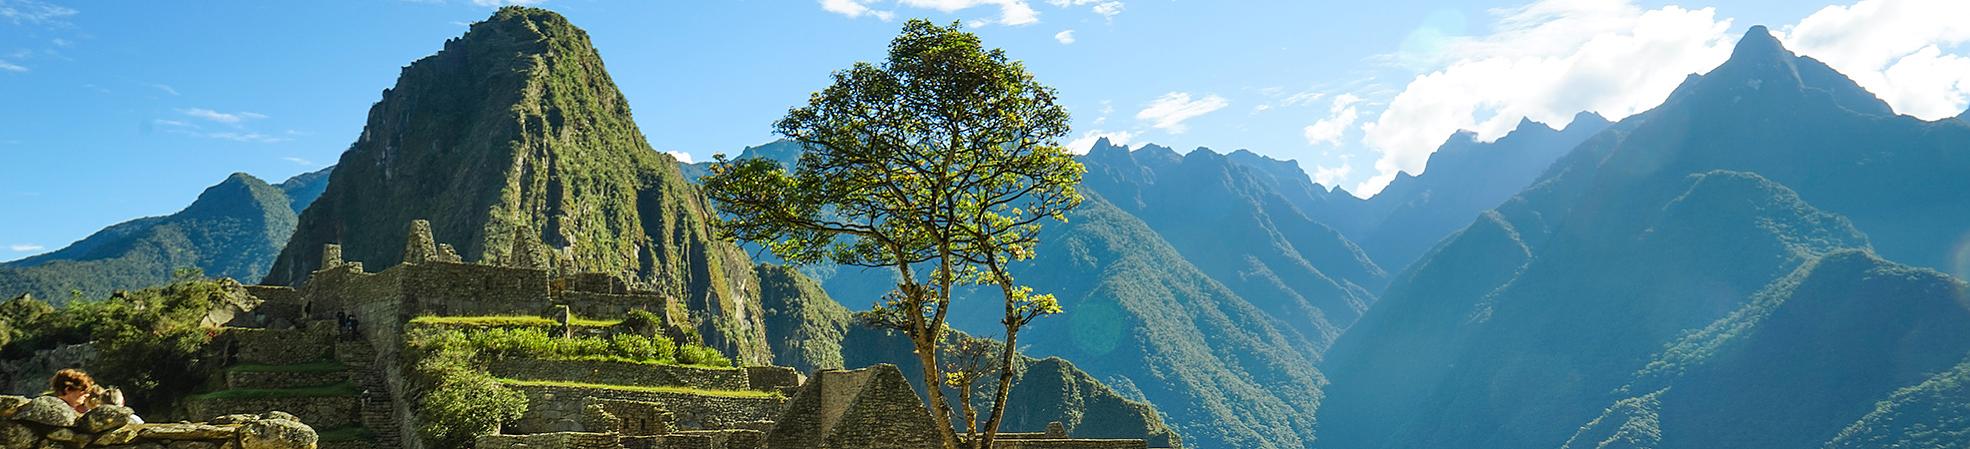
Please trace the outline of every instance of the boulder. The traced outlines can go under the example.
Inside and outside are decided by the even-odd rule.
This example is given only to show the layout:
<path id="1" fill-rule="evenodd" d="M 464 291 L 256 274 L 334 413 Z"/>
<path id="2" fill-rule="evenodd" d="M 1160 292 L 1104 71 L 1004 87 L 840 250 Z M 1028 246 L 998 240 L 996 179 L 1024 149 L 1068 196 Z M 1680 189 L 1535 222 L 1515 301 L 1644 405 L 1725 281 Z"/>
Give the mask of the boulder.
<path id="1" fill-rule="evenodd" d="M 127 425 L 103 433 L 94 440 L 91 444 L 98 446 L 109 446 L 129 443 L 137 437 L 140 426 L 131 425 Z"/>
<path id="2" fill-rule="evenodd" d="M 243 424 L 239 429 L 239 437 L 240 449 L 316 449 L 318 436 L 314 430 L 298 421 L 285 419 L 264 419 Z"/>
<path id="3" fill-rule="evenodd" d="M 159 440 L 218 440 L 230 438 L 238 433 L 234 427 L 184 423 L 173 424 L 146 424 L 139 426 L 138 433 L 139 438 Z"/>
<path id="4" fill-rule="evenodd" d="M 278 410 L 265 413 L 260 416 L 263 419 L 281 419 L 300 422 L 301 419 L 292 414 Z"/>
<path id="5" fill-rule="evenodd" d="M 78 447 L 89 443 L 95 438 L 94 435 L 85 434 L 66 428 L 57 428 L 42 436 L 47 440 L 64 444 L 73 447 Z"/>
<path id="6" fill-rule="evenodd" d="M 102 405 L 81 416 L 78 425 L 80 431 L 88 433 L 98 433 L 123 427 L 129 423 L 135 411 L 127 407 L 112 405 Z"/>
<path id="7" fill-rule="evenodd" d="M 40 440 L 36 432 L 26 426 L 12 421 L 0 420 L 0 447 L 11 448 L 25 448 L 32 447 Z"/>
<path id="8" fill-rule="evenodd" d="M 30 401 L 16 410 L 12 419 L 55 427 L 72 427 L 79 416 L 67 403 L 58 398 L 51 396 L 41 396 Z"/>
<path id="9" fill-rule="evenodd" d="M 216 417 L 206 421 L 207 424 L 218 425 L 242 424 L 261 419 L 261 417 L 250 414 L 230 414 Z"/>
<path id="10" fill-rule="evenodd" d="M 0 418 L 4 418 L 11 417 L 14 411 L 20 407 L 26 404 L 30 401 L 28 398 L 20 396 L 4 395 L 0 395 Z"/>

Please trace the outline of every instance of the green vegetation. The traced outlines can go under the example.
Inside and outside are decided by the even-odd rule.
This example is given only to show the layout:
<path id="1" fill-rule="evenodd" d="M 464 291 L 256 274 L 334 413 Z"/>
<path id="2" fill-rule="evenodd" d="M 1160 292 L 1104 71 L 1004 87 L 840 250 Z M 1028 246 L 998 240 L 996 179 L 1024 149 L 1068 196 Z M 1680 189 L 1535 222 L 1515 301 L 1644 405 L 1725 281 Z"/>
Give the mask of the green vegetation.
<path id="1" fill-rule="evenodd" d="M 300 364 L 280 365 L 252 364 L 238 364 L 227 367 L 226 371 L 239 372 L 284 372 L 307 373 L 327 373 L 347 370 L 348 366 L 336 361 L 318 361 Z"/>
<path id="2" fill-rule="evenodd" d="M 1018 330 L 1036 318 L 1061 311 L 1055 299 L 1015 280 L 1010 265 L 1032 258 L 1043 221 L 1060 220 L 1083 199 L 1076 189 L 1085 170 L 1057 141 L 1068 134 L 1068 112 L 1056 102 L 1057 94 L 999 49 L 986 49 L 976 35 L 923 20 L 911 20 L 891 43 L 888 56 L 881 64 L 859 63 L 834 74 L 835 81 L 776 123 L 777 131 L 807 149 L 793 170 L 766 158 L 730 162 L 721 155 L 701 182 L 728 217 L 726 229 L 740 239 L 758 243 L 792 264 L 829 263 L 894 268 L 904 280 L 876 309 L 873 320 L 910 335 L 927 378 L 945 379 L 936 361 L 954 287 L 986 286 L 1002 293 L 1005 344 L 999 351 L 993 405 L 980 424 L 970 402 L 960 402 L 961 414 L 943 408 L 946 387 L 969 394 L 971 383 L 926 389 L 936 419 L 965 430 L 975 444 L 991 447 L 1012 382 Z M 950 427 L 938 426 L 944 448 L 956 449 L 959 440 Z"/>
<path id="3" fill-rule="evenodd" d="M 427 316 L 414 317 L 409 323 L 413 325 L 448 326 L 488 328 L 493 327 L 542 327 L 559 326 L 558 322 L 553 319 L 539 316 L 519 315 L 473 316 Z M 576 317 L 569 321 L 573 327 L 596 328 L 613 327 L 622 324 L 625 320 L 605 320 Z"/>
<path id="4" fill-rule="evenodd" d="M 518 419 L 526 411 L 527 399 L 519 393 L 504 387 L 483 370 L 478 350 L 470 345 L 461 331 L 413 327 L 405 335 L 406 352 L 409 357 L 412 403 L 416 404 L 420 418 L 419 436 L 428 444 L 437 447 L 462 447 L 478 435 L 495 432 L 501 425 Z"/>
<path id="5" fill-rule="evenodd" d="M 313 397 L 353 397 L 361 394 L 361 389 L 352 384 L 345 382 L 332 385 L 295 388 L 263 389 L 230 389 L 194 395 L 193 399 L 203 400 L 292 398 Z"/>
<path id="6" fill-rule="evenodd" d="M 734 398 L 772 398 L 783 397 L 782 393 L 747 390 L 719 390 L 672 386 L 654 386 L 597 384 L 567 381 L 498 379 L 505 385 L 600 389 L 636 392 L 684 394 L 713 397 Z"/>
<path id="7" fill-rule="evenodd" d="M 229 280 L 214 281 L 197 278 L 195 270 L 181 270 L 179 279 L 162 287 L 119 293 L 106 299 L 73 301 L 59 309 L 31 298 L 18 298 L 0 304 L 0 328 L 6 331 L 0 354 L 11 359 L 64 345 L 91 344 L 99 354 L 89 370 L 100 383 L 122 387 L 129 402 L 150 414 L 162 412 L 186 392 L 194 390 L 217 369 L 216 360 L 208 359 L 202 350 L 211 339 L 214 329 L 201 323 L 211 309 L 244 297 L 240 285 Z"/>

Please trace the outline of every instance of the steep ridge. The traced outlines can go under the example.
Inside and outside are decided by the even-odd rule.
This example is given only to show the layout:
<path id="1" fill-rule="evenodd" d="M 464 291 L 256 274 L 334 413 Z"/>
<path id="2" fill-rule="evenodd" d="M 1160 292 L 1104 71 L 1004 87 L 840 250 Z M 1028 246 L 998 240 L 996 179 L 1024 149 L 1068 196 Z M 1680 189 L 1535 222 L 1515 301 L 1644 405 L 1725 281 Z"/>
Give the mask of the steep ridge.
<path id="1" fill-rule="evenodd" d="M 1964 285 L 1939 272 L 1893 264 L 1864 251 L 1843 251 L 1827 255 L 1774 282 L 1738 311 L 1671 344 L 1619 392 L 1649 396 L 1659 425 L 1651 429 L 1657 440 L 1646 447 L 1667 448 L 1747 447 L 1815 447 L 1825 444 L 1850 424 L 1874 410 L 1876 401 L 1958 363 L 1970 350 L 1970 312 L 1959 303 Z M 1567 448 L 1592 448 L 1594 439 L 1575 437 Z"/>
<path id="2" fill-rule="evenodd" d="M 1935 241 L 1954 241 L 1970 227 L 1966 189 L 1941 188 L 1970 178 L 1970 126 L 1891 115 L 1886 105 L 1822 63 L 1786 52 L 1763 27 L 1753 27 L 1723 66 L 1686 81 L 1662 106 L 1623 121 L 1594 136 L 1552 166 L 1529 188 L 1423 257 L 1329 353 L 1322 367 L 1333 383 L 1322 412 L 1322 447 L 1559 447 L 1620 397 L 1607 397 L 1678 336 L 1725 317 L 1773 281 L 1832 250 L 1872 247 L 1885 258 L 1944 268 L 1949 256 Z M 1644 422 L 1649 412 L 1603 416 L 1599 423 Z M 1484 246 L 1523 250 L 1467 251 Z"/>
<path id="3" fill-rule="evenodd" d="M 1824 447 L 1830 449 L 1906 448 L 1941 447 L 1970 440 L 1970 399 L 1970 367 L 1969 359 L 1951 369 L 1933 376 L 1919 384 L 1903 388 L 1876 404 L 1870 412 L 1844 429 Z"/>
<path id="4" fill-rule="evenodd" d="M 397 265 L 410 221 L 427 218 L 437 242 L 451 244 L 464 259 L 496 264 L 523 263 L 516 251 L 550 251 L 549 263 L 561 270 L 612 273 L 639 287 L 680 298 L 704 318 L 698 327 L 709 343 L 746 362 L 763 363 L 770 359 L 760 320 L 758 288 L 752 265 L 738 247 L 713 237 L 707 201 L 681 175 L 674 160 L 652 149 L 635 125 L 628 106 L 584 32 L 550 11 L 509 6 L 445 45 L 437 54 L 412 63 L 372 109 L 363 133 L 341 158 L 324 193 L 301 215 L 299 225 L 264 282 L 270 284 L 299 284 L 319 265 L 323 244 L 340 243 L 344 257 L 374 271 Z"/>
<path id="5" fill-rule="evenodd" d="M 137 219 L 113 225 L 59 250 L 0 265 L 0 293 L 10 297 L 25 292 L 58 304 L 68 301 L 72 290 L 87 298 L 107 297 L 113 290 L 132 290 L 167 283 L 178 268 L 197 268 L 207 276 L 253 279 L 262 277 L 295 225 L 295 201 L 279 189 L 245 173 L 236 173 L 206 190 L 188 207 L 171 215 Z M 318 184 L 304 174 L 281 184 L 301 191 Z"/>
<path id="6" fill-rule="evenodd" d="M 1478 142 L 1471 133 L 1457 133 L 1431 155 L 1423 175 L 1400 174 L 1383 191 L 1368 199 L 1360 216 L 1373 221 L 1352 233 L 1365 251 L 1379 263 L 1394 271 L 1406 267 L 1439 241 L 1467 224 L 1482 212 L 1496 207 L 1531 183 L 1555 161 L 1591 136 L 1612 125 L 1597 114 L 1584 112 L 1576 115 L 1563 130 L 1556 130 L 1543 123 L 1524 120 L 1510 133 L 1492 142 Z"/>
<path id="7" fill-rule="evenodd" d="M 1088 154 L 1079 159 L 1089 168 L 1083 182 L 1087 189 L 1108 198 L 1126 198 L 1115 205 L 1143 222 L 1193 265 L 1267 314 L 1277 327 L 1292 334 L 1296 347 L 1309 348 L 1317 355 L 1374 300 L 1370 291 L 1380 289 L 1387 275 L 1341 233 L 1311 219 L 1261 176 L 1205 148 L 1180 156 L 1165 147 L 1150 145 L 1133 152 L 1103 140 L 1096 143 Z"/>

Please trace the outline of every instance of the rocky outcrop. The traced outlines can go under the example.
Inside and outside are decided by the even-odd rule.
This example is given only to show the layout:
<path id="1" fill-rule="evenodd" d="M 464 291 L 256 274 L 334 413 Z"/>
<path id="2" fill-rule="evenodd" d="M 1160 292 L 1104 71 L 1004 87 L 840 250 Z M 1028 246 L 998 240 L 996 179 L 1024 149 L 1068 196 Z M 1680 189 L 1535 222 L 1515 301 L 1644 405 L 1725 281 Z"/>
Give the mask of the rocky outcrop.
<path id="1" fill-rule="evenodd" d="M 102 406 L 80 416 L 59 399 L 45 396 L 31 400 L 17 396 L 0 396 L 0 448 L 99 448 L 112 449 L 206 448 L 269 449 L 316 449 L 318 437 L 314 430 L 286 413 L 272 412 L 261 415 L 244 415 L 230 416 L 207 423 L 136 423 L 131 408 L 116 406 Z"/>

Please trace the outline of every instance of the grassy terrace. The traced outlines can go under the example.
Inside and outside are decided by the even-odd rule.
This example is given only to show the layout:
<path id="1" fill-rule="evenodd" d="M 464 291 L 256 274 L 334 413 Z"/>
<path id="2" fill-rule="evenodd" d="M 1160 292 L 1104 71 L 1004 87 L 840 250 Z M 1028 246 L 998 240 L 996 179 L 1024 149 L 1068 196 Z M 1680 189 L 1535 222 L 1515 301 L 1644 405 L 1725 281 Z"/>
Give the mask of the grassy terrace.
<path id="1" fill-rule="evenodd" d="M 669 386 L 637 386 L 598 384 L 564 381 L 523 380 L 500 378 L 501 383 L 512 386 L 552 387 L 597 389 L 650 393 L 686 394 L 700 396 L 728 398 L 754 399 L 783 398 L 784 396 L 777 392 L 769 392 L 745 390 L 716 390 Z"/>
<path id="2" fill-rule="evenodd" d="M 312 387 L 277 389 L 230 389 L 195 395 L 191 397 L 196 400 L 253 399 L 316 397 L 342 397 L 357 396 L 361 394 L 361 390 L 353 384 L 345 382 L 340 384 Z"/>
<path id="3" fill-rule="evenodd" d="M 495 315 L 493 316 L 421 316 L 411 320 L 409 324 L 420 325 L 470 327 L 541 327 L 558 325 L 557 321 L 545 317 L 522 315 Z M 574 317 L 570 324 L 577 327 L 588 327 L 593 328 L 617 326 L 623 320 L 606 320 Z"/>
<path id="4" fill-rule="evenodd" d="M 327 373 L 347 370 L 345 365 L 336 361 L 319 361 L 301 364 L 283 365 L 248 364 L 240 364 L 226 368 L 226 370 L 236 372 L 284 372 L 307 373 Z"/>

